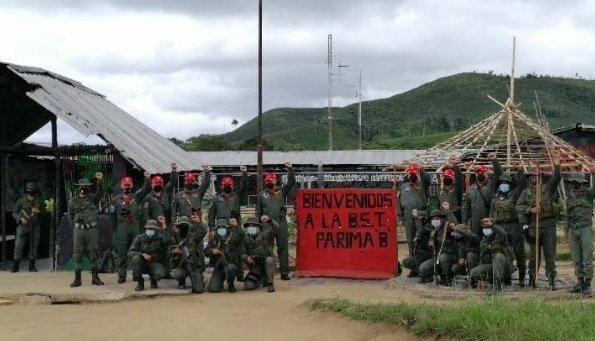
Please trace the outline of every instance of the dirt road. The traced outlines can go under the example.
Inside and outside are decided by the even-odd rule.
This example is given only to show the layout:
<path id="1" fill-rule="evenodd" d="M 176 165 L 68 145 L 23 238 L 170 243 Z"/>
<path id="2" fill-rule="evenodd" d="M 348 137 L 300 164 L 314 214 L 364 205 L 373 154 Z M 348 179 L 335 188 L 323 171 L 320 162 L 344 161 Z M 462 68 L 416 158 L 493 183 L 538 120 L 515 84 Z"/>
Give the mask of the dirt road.
<path id="1" fill-rule="evenodd" d="M 367 282 L 326 279 L 303 279 L 278 283 L 278 291 L 273 294 L 266 293 L 264 289 L 254 292 L 225 293 L 151 299 L 105 304 L 67 305 L 44 305 L 28 306 L 22 305 L 0 306 L 0 320 L 2 340 L 163 340 L 166 338 L 184 340 L 324 340 L 419 340 L 414 336 L 396 328 L 357 322 L 319 312 L 310 312 L 302 303 L 311 297 L 348 297 L 361 301 L 401 300 L 395 290 L 387 289 L 384 281 Z"/>

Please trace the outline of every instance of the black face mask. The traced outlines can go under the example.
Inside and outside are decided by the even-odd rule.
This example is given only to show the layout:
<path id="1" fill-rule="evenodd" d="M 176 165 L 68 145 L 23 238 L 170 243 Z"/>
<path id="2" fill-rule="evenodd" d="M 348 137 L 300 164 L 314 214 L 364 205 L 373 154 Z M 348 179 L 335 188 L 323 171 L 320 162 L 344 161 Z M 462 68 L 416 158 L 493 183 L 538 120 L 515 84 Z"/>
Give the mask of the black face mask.
<path id="1" fill-rule="evenodd" d="M 447 178 L 445 178 L 443 182 L 445 186 L 450 186 L 454 183 L 453 179 Z"/>
<path id="2" fill-rule="evenodd" d="M 193 190 L 195 188 L 194 184 L 190 183 L 186 184 L 185 183 L 185 188 L 188 190 Z"/>
<path id="3" fill-rule="evenodd" d="M 159 185 L 155 185 L 153 188 L 153 191 L 158 193 L 162 191 L 163 190 L 163 186 Z"/>
<path id="4" fill-rule="evenodd" d="M 269 182 L 265 184 L 265 187 L 269 189 L 273 189 L 275 185 L 274 183 Z"/>
<path id="5" fill-rule="evenodd" d="M 227 194 L 231 193 L 232 192 L 232 188 L 228 186 L 224 186 L 226 187 L 223 187 L 223 192 Z"/>
<path id="6" fill-rule="evenodd" d="M 478 182 L 482 183 L 486 180 L 486 176 L 483 174 L 479 174 L 478 176 L 477 174 L 477 178 Z"/>
<path id="7" fill-rule="evenodd" d="M 418 178 L 417 175 L 413 174 L 412 174 L 410 175 L 409 176 L 409 180 L 412 184 L 413 183 L 417 182 Z"/>
<path id="8" fill-rule="evenodd" d="M 128 188 L 125 188 L 121 191 L 125 194 L 130 194 L 132 191 L 132 189 L 127 187 Z"/>
<path id="9" fill-rule="evenodd" d="M 80 189 L 80 193 L 84 195 L 88 195 L 90 192 L 90 188 L 88 187 L 83 187 Z"/>
<path id="10" fill-rule="evenodd" d="M 189 228 L 187 225 L 180 225 L 178 226 L 179 230 L 179 234 L 181 238 L 186 238 L 188 236 Z"/>

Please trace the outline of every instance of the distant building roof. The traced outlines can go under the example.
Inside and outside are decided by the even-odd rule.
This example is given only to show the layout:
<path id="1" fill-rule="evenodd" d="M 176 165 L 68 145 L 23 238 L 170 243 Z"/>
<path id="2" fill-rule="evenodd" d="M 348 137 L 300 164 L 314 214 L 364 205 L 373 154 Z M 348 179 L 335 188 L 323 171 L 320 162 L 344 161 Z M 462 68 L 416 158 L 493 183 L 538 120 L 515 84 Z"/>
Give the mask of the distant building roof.
<path id="1" fill-rule="evenodd" d="M 8 134 L 5 143 L 11 145 L 22 141 L 48 122 L 53 115 L 63 120 L 85 136 L 96 135 L 114 146 L 132 164 L 146 171 L 154 173 L 168 172 L 172 161 L 176 161 L 180 170 L 191 170 L 197 168 L 185 151 L 109 101 L 103 95 L 88 88 L 76 81 L 43 69 L 4 63 L 0 63 L 0 86 L 12 80 L 12 87 L 0 87 L 0 102 L 9 99 L 13 101 L 9 106 L 0 104 L 0 115 L 6 115 L 7 129 Z M 27 83 L 25 84 L 18 80 L 14 75 Z"/>
<path id="2" fill-rule="evenodd" d="M 349 150 L 345 151 L 303 151 L 275 152 L 267 151 L 263 152 L 263 163 L 266 165 L 281 165 L 289 161 L 296 165 L 351 165 L 374 166 L 384 166 L 402 162 L 412 158 L 419 153 L 424 151 L 418 150 Z M 257 165 L 257 153 L 252 151 L 217 151 L 215 152 L 189 152 L 197 164 L 206 163 L 212 165 L 222 166 Z"/>
<path id="3" fill-rule="evenodd" d="M 553 131 L 554 134 L 559 134 L 565 132 L 576 130 L 580 132 L 595 132 L 595 125 L 591 125 L 582 123 L 578 123 L 574 126 L 572 126 L 559 128 Z"/>

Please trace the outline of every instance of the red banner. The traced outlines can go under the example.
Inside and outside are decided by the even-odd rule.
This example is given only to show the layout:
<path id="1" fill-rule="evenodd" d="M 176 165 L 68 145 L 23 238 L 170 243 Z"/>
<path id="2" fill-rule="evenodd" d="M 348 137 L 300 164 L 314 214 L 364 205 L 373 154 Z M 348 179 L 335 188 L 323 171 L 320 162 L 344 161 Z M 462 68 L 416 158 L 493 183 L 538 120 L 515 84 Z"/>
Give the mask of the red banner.
<path id="1" fill-rule="evenodd" d="M 309 189 L 299 190 L 297 194 L 296 207 L 298 229 L 297 236 L 297 269 L 300 276 L 321 276 L 355 278 L 382 279 L 394 277 L 396 272 L 397 255 L 396 218 L 396 195 L 394 190 L 376 189 L 351 189 Z"/>

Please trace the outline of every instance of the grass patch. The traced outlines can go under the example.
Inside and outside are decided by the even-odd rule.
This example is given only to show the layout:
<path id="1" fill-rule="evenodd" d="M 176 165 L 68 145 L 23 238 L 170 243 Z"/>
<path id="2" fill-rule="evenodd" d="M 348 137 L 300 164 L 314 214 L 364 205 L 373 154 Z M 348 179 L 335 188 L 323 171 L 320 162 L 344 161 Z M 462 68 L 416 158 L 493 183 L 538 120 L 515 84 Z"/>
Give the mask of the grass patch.
<path id="1" fill-rule="evenodd" d="M 402 326 L 421 336 L 432 336 L 453 337 L 462 340 L 571 340 L 595 340 L 595 304 L 576 301 L 546 302 L 536 299 L 527 299 L 513 302 L 501 300 L 496 300 L 485 302 L 469 302 L 438 306 L 426 304 L 361 304 L 342 299 L 314 299 L 307 302 L 309 309 L 328 311 L 354 319 Z"/>
<path id="2" fill-rule="evenodd" d="M 570 261 L 572 259 L 571 256 L 570 252 L 561 252 L 556 255 L 556 260 L 563 261 Z"/>

